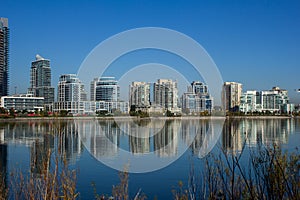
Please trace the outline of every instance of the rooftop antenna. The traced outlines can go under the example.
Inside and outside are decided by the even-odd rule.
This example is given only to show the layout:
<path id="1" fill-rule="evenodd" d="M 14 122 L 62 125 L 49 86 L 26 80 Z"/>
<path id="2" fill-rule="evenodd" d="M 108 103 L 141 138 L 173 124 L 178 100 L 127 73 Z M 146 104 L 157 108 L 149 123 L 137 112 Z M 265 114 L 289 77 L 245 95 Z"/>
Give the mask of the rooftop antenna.
<path id="1" fill-rule="evenodd" d="M 15 94 L 17 94 L 17 86 L 14 87 L 15 91 Z"/>

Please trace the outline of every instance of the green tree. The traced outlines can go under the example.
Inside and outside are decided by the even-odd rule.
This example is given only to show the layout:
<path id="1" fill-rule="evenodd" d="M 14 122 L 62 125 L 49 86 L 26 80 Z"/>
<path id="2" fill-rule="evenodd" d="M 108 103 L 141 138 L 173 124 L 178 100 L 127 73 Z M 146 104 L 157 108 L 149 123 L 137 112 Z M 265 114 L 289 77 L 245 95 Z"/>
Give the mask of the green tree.
<path id="1" fill-rule="evenodd" d="M 11 117 L 15 117 L 15 112 L 14 108 L 10 108 L 9 113 L 9 114 Z"/>
<path id="2" fill-rule="evenodd" d="M 0 114 L 7 114 L 7 110 L 5 108 L 1 107 L 0 108 Z"/>
<path id="3" fill-rule="evenodd" d="M 69 111 L 65 110 L 62 110 L 59 112 L 59 116 L 64 117 L 68 116 Z"/>

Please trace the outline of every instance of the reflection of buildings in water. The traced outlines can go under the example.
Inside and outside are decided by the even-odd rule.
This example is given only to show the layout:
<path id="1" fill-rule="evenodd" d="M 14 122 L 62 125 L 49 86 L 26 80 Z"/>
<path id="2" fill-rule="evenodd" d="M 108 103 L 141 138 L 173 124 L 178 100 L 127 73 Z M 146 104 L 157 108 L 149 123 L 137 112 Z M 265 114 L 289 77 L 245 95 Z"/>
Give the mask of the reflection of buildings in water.
<path id="1" fill-rule="evenodd" d="M 8 158 L 7 146 L 6 144 L 2 144 L 1 140 L 0 143 L 0 184 L 4 183 L 4 188 L 1 189 L 5 189 L 7 186 L 7 156 Z M 0 134 L 2 134 L 3 130 L 4 129 L 0 129 Z M 0 193 L 0 198 L 2 197 Z"/>
<path id="2" fill-rule="evenodd" d="M 150 143 L 149 132 L 145 132 L 141 134 L 144 134 L 143 138 L 141 138 L 129 135 L 130 151 L 134 154 L 142 154 L 149 153 L 150 151 Z M 145 136 L 148 135 L 148 137 Z"/>
<path id="3" fill-rule="evenodd" d="M 5 128 L 5 141 L 7 142 L 19 144 L 23 144 L 30 147 L 31 146 L 37 141 L 42 143 L 44 139 L 43 135 L 46 134 L 50 134 L 52 129 L 52 125 L 51 123 L 31 122 L 25 123 L 27 122 L 23 122 L 19 123 L 9 123 Z"/>
<path id="4" fill-rule="evenodd" d="M 50 153 L 54 147 L 54 138 L 53 136 L 48 134 L 44 134 L 43 137 L 43 142 L 39 142 L 38 140 L 35 142 L 33 144 L 30 148 L 30 161 L 31 173 L 34 175 L 41 174 L 48 170 L 50 166 Z"/>
<path id="5" fill-rule="evenodd" d="M 292 132 L 294 132 L 295 126 L 294 119 L 245 119 L 241 120 L 227 120 L 224 125 L 223 130 L 222 139 L 223 149 L 239 152 L 242 150 L 244 144 L 251 146 L 249 147 L 255 146 L 259 146 L 263 144 L 266 145 L 275 143 L 276 144 L 284 144 L 288 143 L 288 135 Z"/>
<path id="6" fill-rule="evenodd" d="M 77 128 L 72 120 L 68 122 L 63 122 L 59 124 L 59 126 L 58 130 L 56 134 L 57 135 L 56 140 L 58 153 L 63 157 L 65 157 L 67 161 L 72 163 L 73 164 L 75 163 L 80 156 L 82 151 L 81 143 Z"/>
<path id="7" fill-rule="evenodd" d="M 209 130 L 209 121 L 207 120 L 191 120 L 187 121 L 183 121 L 181 127 L 182 127 L 181 131 L 182 130 L 183 141 L 187 144 L 191 144 L 190 146 L 193 155 L 198 155 L 200 150 L 203 146 L 204 139 Z M 192 144 L 191 142 L 192 139 Z"/>
<path id="8" fill-rule="evenodd" d="M 30 158 L 31 172 L 34 174 L 40 174 L 45 167 L 49 167 L 44 163 L 47 159 L 47 154 L 49 150 L 54 148 L 54 137 L 49 134 L 52 129 L 52 123 L 32 122 L 22 122 L 20 123 L 9 123 L 6 125 L 1 133 L 1 138 L 4 138 L 4 142 L 8 143 L 12 143 L 24 145 L 28 146 L 30 149 Z"/>
<path id="9" fill-rule="evenodd" d="M 67 161 L 75 161 L 77 157 L 81 152 L 80 139 L 75 129 L 74 123 L 62 121 L 56 122 L 46 121 L 48 122 L 40 121 L 12 123 L 7 123 L 1 132 L 0 130 L 0 139 L 3 138 L 4 142 L 10 143 L 14 143 L 28 146 L 30 149 L 31 172 L 38 174 L 48 167 L 46 163 L 48 154 L 49 151 L 53 151 L 56 146 L 58 149 L 58 153 L 62 156 L 66 156 Z"/>
<path id="10" fill-rule="evenodd" d="M 165 123 L 164 127 L 158 133 L 154 135 L 154 150 L 156 154 L 160 157 L 164 157 L 175 156 L 177 155 L 178 143 L 179 130 L 181 125 L 181 120 L 167 120 Z"/>
<path id="11" fill-rule="evenodd" d="M 86 147 L 92 154 L 94 156 L 97 158 L 104 157 L 109 157 L 116 156 L 118 152 L 119 140 L 120 130 L 117 125 L 114 121 L 95 121 L 89 120 L 91 121 L 77 121 L 75 122 L 79 132 L 79 134 Z"/>
<path id="12" fill-rule="evenodd" d="M 2 144 L 6 141 L 5 140 L 4 128 L 0 128 L 0 144 Z"/>
<path id="13" fill-rule="evenodd" d="M 141 154 L 150 153 L 150 148 L 151 136 L 156 134 L 163 126 L 164 121 L 160 120 L 138 120 L 132 123 L 128 123 L 125 124 L 129 125 L 127 130 L 126 128 L 126 130 L 129 136 L 129 146 L 131 153 L 136 154 Z"/>
<path id="14" fill-rule="evenodd" d="M 288 135 L 292 132 L 294 132 L 295 126 L 294 119 L 265 119 L 263 120 L 256 121 L 250 120 L 246 121 L 246 125 L 244 126 L 251 126 L 251 127 L 247 129 L 253 129 L 250 133 L 249 142 L 250 145 L 263 144 L 279 144 L 283 143 L 284 144 L 288 143 Z"/>
<path id="15" fill-rule="evenodd" d="M 223 149 L 227 151 L 231 151 L 232 153 L 236 153 L 241 151 L 246 140 L 246 134 L 244 131 L 241 135 L 240 120 L 238 120 L 232 119 L 234 120 L 228 119 L 230 120 L 226 120 L 223 127 L 222 139 L 222 143 Z"/>

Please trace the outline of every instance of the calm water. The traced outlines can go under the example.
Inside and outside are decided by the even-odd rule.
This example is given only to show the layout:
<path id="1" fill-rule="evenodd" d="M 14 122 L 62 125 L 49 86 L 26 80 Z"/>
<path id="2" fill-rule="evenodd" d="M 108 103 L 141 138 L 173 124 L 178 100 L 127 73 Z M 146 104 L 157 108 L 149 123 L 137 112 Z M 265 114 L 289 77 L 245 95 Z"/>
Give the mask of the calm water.
<path id="1" fill-rule="evenodd" d="M 44 156 L 49 149 L 61 156 L 65 155 L 71 168 L 79 169 L 78 180 L 78 189 L 82 199 L 92 199 L 94 196 L 92 184 L 94 181 L 98 194 L 111 194 L 111 187 L 119 183 L 117 168 L 121 169 L 129 164 L 129 170 L 137 173 L 130 173 L 129 188 L 132 197 L 140 188 L 149 198 L 168 199 L 172 198 L 172 190 L 180 180 L 187 185 L 191 162 L 195 165 L 196 169 L 201 169 L 204 159 L 209 152 L 218 153 L 221 147 L 231 153 L 239 153 L 245 144 L 245 151 L 247 151 L 275 143 L 282 145 L 284 149 L 291 151 L 300 146 L 300 119 L 254 119 L 228 120 L 224 122 L 220 120 L 184 120 L 167 120 L 139 121 L 135 122 L 123 120 L 113 121 L 80 120 L 56 121 L 35 121 L 0 123 L 0 170 L 4 170 L 7 174 L 12 170 L 21 168 L 21 170 L 32 173 L 39 173 L 38 165 L 43 163 L 38 159 Z M 35 162 L 37 167 L 32 167 L 31 162 Z"/>

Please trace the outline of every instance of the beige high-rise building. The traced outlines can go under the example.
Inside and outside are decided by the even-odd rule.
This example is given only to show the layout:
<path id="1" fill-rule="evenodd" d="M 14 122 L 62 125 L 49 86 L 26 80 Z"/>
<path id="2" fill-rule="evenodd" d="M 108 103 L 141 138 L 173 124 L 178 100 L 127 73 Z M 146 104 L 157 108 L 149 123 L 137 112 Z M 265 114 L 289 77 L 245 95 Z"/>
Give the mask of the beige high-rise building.
<path id="1" fill-rule="evenodd" d="M 233 82 L 226 82 L 223 84 L 222 93 L 222 98 L 223 106 L 226 111 L 238 111 L 239 109 L 240 104 L 240 100 L 242 93 L 242 85 L 241 83 Z"/>
<path id="2" fill-rule="evenodd" d="M 129 102 L 130 100 L 130 106 L 134 106 L 137 108 L 146 108 L 150 107 L 150 83 L 142 82 L 132 82 L 132 84 L 130 86 L 130 97 Z"/>
<path id="3" fill-rule="evenodd" d="M 155 106 L 159 106 L 165 109 L 172 111 L 174 111 L 178 109 L 178 96 L 177 81 L 175 81 L 168 79 L 158 79 L 156 83 L 154 83 L 154 104 Z"/>

